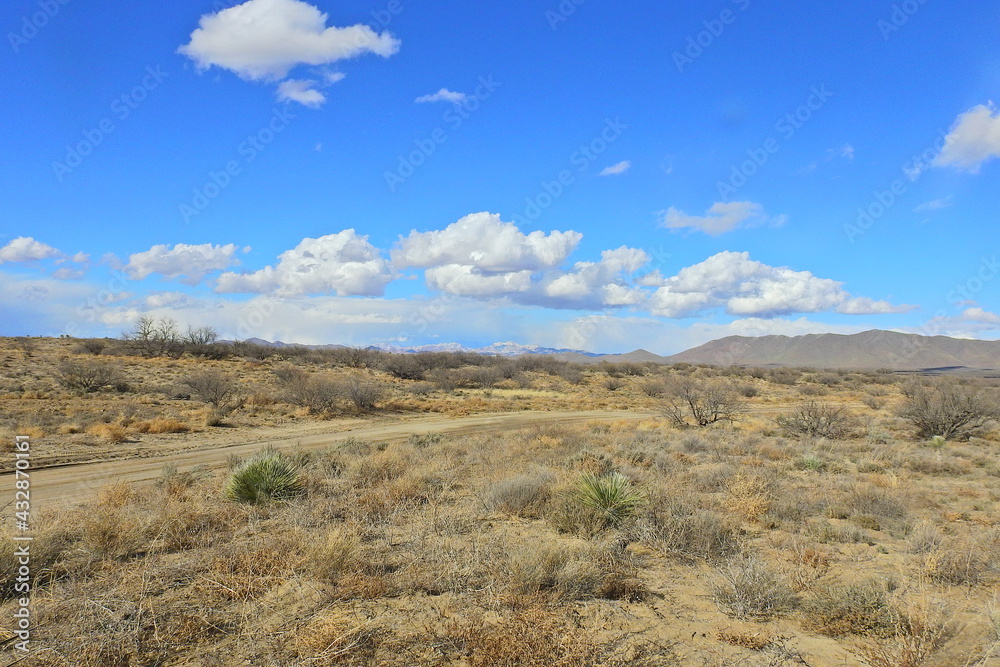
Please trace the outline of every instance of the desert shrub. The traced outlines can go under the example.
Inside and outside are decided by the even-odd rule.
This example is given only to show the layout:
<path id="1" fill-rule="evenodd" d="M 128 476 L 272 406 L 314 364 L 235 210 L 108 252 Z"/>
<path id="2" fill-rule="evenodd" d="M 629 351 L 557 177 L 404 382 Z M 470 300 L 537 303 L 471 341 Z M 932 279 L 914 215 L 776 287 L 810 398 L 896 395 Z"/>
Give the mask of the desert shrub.
<path id="1" fill-rule="evenodd" d="M 422 359 L 416 355 L 408 354 L 389 354 L 384 357 L 381 362 L 382 369 L 399 379 L 408 380 L 423 380 L 428 369 Z"/>
<path id="2" fill-rule="evenodd" d="M 736 515 L 751 521 L 756 521 L 769 512 L 776 495 L 774 482 L 770 479 L 759 474 L 753 473 L 740 472 L 726 481 L 726 495 L 723 501 L 725 507 Z"/>
<path id="3" fill-rule="evenodd" d="M 787 385 L 795 385 L 802 374 L 800 370 L 793 368 L 775 368 L 767 371 L 767 379 L 774 384 Z"/>
<path id="4" fill-rule="evenodd" d="M 577 385 L 582 383 L 585 377 L 582 369 L 578 365 L 570 364 L 558 369 L 557 374 L 561 379 L 572 385 Z"/>
<path id="5" fill-rule="evenodd" d="M 234 341 L 231 345 L 232 353 L 237 356 L 252 362 L 262 362 L 278 353 L 278 348 L 248 341 Z"/>
<path id="6" fill-rule="evenodd" d="M 602 572 L 586 549 L 572 548 L 563 545 L 543 544 L 527 546 L 514 553 L 511 560 L 509 581 L 512 591 L 519 595 L 529 595 L 541 592 L 549 592 L 563 599 L 573 600 L 593 596 L 602 581 Z"/>
<path id="7" fill-rule="evenodd" d="M 158 417 L 153 419 L 135 423 L 132 428 L 138 433 L 149 434 L 180 433 L 189 431 L 189 426 L 184 422 L 174 418 Z"/>
<path id="8" fill-rule="evenodd" d="M 579 504 L 596 512 L 605 526 L 618 526 L 624 521 L 634 515 L 644 500 L 644 495 L 633 486 L 631 480 L 619 473 L 616 472 L 601 476 L 586 473 L 582 475 L 574 490 L 573 497 Z"/>
<path id="9" fill-rule="evenodd" d="M 716 562 L 729 558 L 741 552 L 742 548 L 741 531 L 738 523 L 727 517 L 715 512 L 699 508 L 676 499 L 660 497 L 652 499 L 641 515 L 636 527 L 636 538 L 672 556 L 688 562 L 700 560 Z"/>
<path id="10" fill-rule="evenodd" d="M 225 484 L 224 493 L 228 499 L 244 503 L 258 504 L 274 501 L 288 500 L 303 494 L 303 488 L 297 467 L 283 455 L 273 451 L 264 451 L 236 465 L 231 472 Z"/>
<path id="11" fill-rule="evenodd" d="M 80 341 L 79 347 L 82 352 L 96 356 L 100 356 L 107 346 L 107 341 L 103 339 L 95 339 L 84 339 Z"/>
<path id="12" fill-rule="evenodd" d="M 285 367 L 276 372 L 279 380 L 283 387 L 286 400 L 291 404 L 308 408 L 312 412 L 318 414 L 330 413 L 337 407 L 343 394 L 343 388 L 342 384 L 331 378 L 321 375 L 316 375 L 291 367 Z"/>
<path id="13" fill-rule="evenodd" d="M 900 612 L 892 605 L 884 583 L 876 579 L 863 582 L 822 587 L 813 598 L 805 602 L 803 611 L 807 628 L 832 636 L 852 634 L 883 637 L 896 634 L 901 620 Z"/>
<path id="14" fill-rule="evenodd" d="M 521 516 L 531 516 L 536 515 L 538 511 L 551 497 L 551 487 L 553 480 L 553 475 L 546 473 L 535 473 L 518 475 L 502 481 L 492 486 L 485 495 L 483 502 L 487 509 L 493 511 L 502 511 Z"/>
<path id="15" fill-rule="evenodd" d="M 343 394 L 358 410 L 367 412 L 375 409 L 376 403 L 382 399 L 385 395 L 386 391 L 384 384 L 377 382 L 357 377 L 354 377 L 344 381 L 342 390 Z"/>
<path id="16" fill-rule="evenodd" d="M 660 380 L 649 380 L 640 384 L 640 388 L 645 395 L 652 398 L 658 398 L 663 396 L 666 391 L 666 386 L 664 382 Z"/>
<path id="17" fill-rule="evenodd" d="M 860 653 L 871 667 L 920 667 L 956 633 L 956 628 L 949 618 L 950 610 L 924 597 L 900 612 L 900 618 L 892 637 L 869 641 L 860 646 Z"/>
<path id="18" fill-rule="evenodd" d="M 845 505 L 853 516 L 868 516 L 885 521 L 902 520 L 909 514 L 906 504 L 896 495 L 889 491 L 870 484 L 858 484 L 853 487 L 844 500 Z"/>
<path id="19" fill-rule="evenodd" d="M 885 405 L 885 401 L 884 399 L 869 393 L 865 393 L 861 398 L 862 403 L 871 409 L 877 411 L 882 409 Z"/>
<path id="20" fill-rule="evenodd" d="M 224 412 L 230 412 L 240 406 L 242 401 L 239 395 L 239 387 L 237 379 L 233 376 L 215 371 L 208 370 L 189 375 L 181 380 L 181 384 L 189 388 L 198 399 L 211 405 L 217 410 Z"/>
<path id="21" fill-rule="evenodd" d="M 740 556 L 717 569 L 717 576 L 712 585 L 714 600 L 729 614 L 738 618 L 751 618 L 765 620 L 794 608 L 799 603 L 786 578 L 780 573 L 755 556 Z"/>
<path id="22" fill-rule="evenodd" d="M 1000 416 L 1000 404 L 996 399 L 995 390 L 975 386 L 971 384 L 965 385 L 953 380 L 941 380 L 928 384 L 910 384 L 903 387 L 905 399 L 897 414 L 915 427 L 919 438 L 942 437 L 946 440 L 965 439 Z"/>
<path id="23" fill-rule="evenodd" d="M 610 391 L 616 391 L 621 388 L 627 384 L 622 379 L 615 377 L 607 377 L 601 383 L 604 388 Z"/>
<path id="24" fill-rule="evenodd" d="M 988 552 L 976 545 L 952 540 L 941 544 L 925 555 L 923 564 L 926 575 L 933 581 L 946 584 L 960 586 L 973 586 L 979 584 L 990 568 L 991 564 Z"/>
<path id="25" fill-rule="evenodd" d="M 338 527 L 316 542 L 307 555 L 307 563 L 310 573 L 322 580 L 335 583 L 341 575 L 359 566 L 359 557 L 361 546 L 361 541 L 357 531 L 347 527 Z"/>
<path id="26" fill-rule="evenodd" d="M 716 380 L 701 380 L 691 377 L 677 378 L 668 384 L 663 407 L 665 415 L 678 426 L 688 426 L 690 418 L 697 426 L 702 427 L 722 421 L 733 421 L 745 410 L 745 404 L 731 384 Z"/>
<path id="27" fill-rule="evenodd" d="M 776 419 L 777 423 L 788 436 L 818 437 L 835 439 L 847 437 L 852 429 L 852 418 L 843 408 L 811 401 L 799 407 L 790 414 L 780 416 Z"/>
<path id="28" fill-rule="evenodd" d="M 70 389 L 86 392 L 94 392 L 110 386 L 123 384 L 123 378 L 120 368 L 112 364 L 95 361 L 78 362 L 74 361 L 68 361 L 58 365 L 58 380 L 64 386 Z"/>

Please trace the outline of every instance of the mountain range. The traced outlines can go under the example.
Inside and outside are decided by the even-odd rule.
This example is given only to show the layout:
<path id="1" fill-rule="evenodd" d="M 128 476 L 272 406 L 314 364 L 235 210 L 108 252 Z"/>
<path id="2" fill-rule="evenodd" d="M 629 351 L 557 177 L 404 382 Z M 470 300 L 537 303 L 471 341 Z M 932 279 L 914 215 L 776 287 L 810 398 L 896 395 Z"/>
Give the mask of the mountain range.
<path id="1" fill-rule="evenodd" d="M 492 355 L 515 356 L 530 354 L 553 355 L 561 359 L 577 363 L 621 362 L 688 363 L 747 366 L 805 366 L 818 368 L 871 369 L 884 368 L 903 371 L 992 370 L 1000 369 L 1000 341 L 961 339 L 942 336 L 925 336 L 880 330 L 873 330 L 855 334 L 812 334 L 797 336 L 770 335 L 757 337 L 733 336 L 715 340 L 671 356 L 661 356 L 641 349 L 625 354 L 602 354 L 578 350 L 550 348 L 509 342 L 496 343 L 483 347 L 471 348 L 455 343 L 448 343 L 409 347 L 393 345 L 370 346 L 376 349 L 398 353 L 439 352 L 467 352 Z M 246 342 L 279 347 L 292 345 L 281 341 L 271 342 L 254 338 Z M 311 345 L 315 349 L 345 347 L 340 345 Z"/>

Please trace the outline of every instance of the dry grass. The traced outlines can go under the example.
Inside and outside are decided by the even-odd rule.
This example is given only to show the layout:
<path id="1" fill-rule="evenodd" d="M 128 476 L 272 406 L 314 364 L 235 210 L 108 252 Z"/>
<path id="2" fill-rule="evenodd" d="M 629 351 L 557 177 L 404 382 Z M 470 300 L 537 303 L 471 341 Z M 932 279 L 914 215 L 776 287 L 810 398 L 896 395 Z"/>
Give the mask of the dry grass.
<path id="1" fill-rule="evenodd" d="M 432 434 L 383 442 L 348 441 L 328 451 L 302 447 L 288 454 L 301 478 L 300 494 L 280 503 L 245 505 L 224 499 L 225 473 L 168 467 L 153 486 L 110 486 L 81 508 L 39 510 L 32 545 L 39 654 L 23 664 L 71 666 L 168 664 L 235 665 L 715 665 L 798 664 L 858 666 L 984 664 L 998 625 L 983 609 L 996 602 L 1000 466 L 995 463 L 996 434 L 932 448 L 891 413 L 904 398 L 890 375 L 698 367 L 574 367 L 541 361 L 486 364 L 422 357 L 413 379 L 397 377 L 359 353 L 338 357 L 289 352 L 281 360 L 254 348 L 226 359 L 118 357 L 112 340 L 99 356 L 118 365 L 129 391 L 69 391 L 58 383 L 58 362 L 79 356 L 74 342 L 39 339 L 28 365 L 21 350 L 0 341 L 0 430 L 34 436 L 42 464 L 85 458 L 137 455 L 243 441 L 266 425 L 297 435 L 425 409 L 450 414 L 507 410 L 597 408 L 657 412 L 664 387 L 683 377 L 700 387 L 734 389 L 746 410 L 735 425 L 722 418 L 702 428 L 676 428 L 667 417 L 639 423 L 595 423 L 442 437 Z M 869 420 L 854 438 L 785 436 L 772 418 L 806 404 L 805 387 L 819 389 L 834 414 L 862 413 Z M 322 411 L 291 404 L 286 390 L 303 377 L 374 382 L 386 390 L 370 415 L 339 394 Z M 246 399 L 217 418 L 229 428 L 203 427 L 207 406 L 177 391 L 183 379 L 209 370 L 221 375 Z M 574 495 L 583 474 L 620 480 L 642 498 L 613 521 Z M 11 540 L 1 542 L 3 613 L 10 613 L 15 573 Z M 877 397 L 884 407 L 863 408 L 865 397 Z"/>

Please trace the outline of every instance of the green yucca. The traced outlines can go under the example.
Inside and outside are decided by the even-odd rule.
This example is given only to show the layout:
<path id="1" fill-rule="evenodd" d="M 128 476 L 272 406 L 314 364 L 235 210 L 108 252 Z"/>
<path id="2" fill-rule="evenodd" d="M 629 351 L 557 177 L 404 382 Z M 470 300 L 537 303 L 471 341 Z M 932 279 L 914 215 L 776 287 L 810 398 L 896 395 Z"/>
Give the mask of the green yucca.
<path id="1" fill-rule="evenodd" d="M 596 512 L 603 521 L 604 525 L 617 526 L 634 514 L 644 499 L 644 495 L 634 487 L 629 479 L 620 473 L 614 472 L 600 476 L 585 472 L 577 484 L 573 495 L 578 502 Z"/>
<path id="2" fill-rule="evenodd" d="M 225 486 L 225 494 L 227 498 L 240 502 L 258 504 L 274 500 L 287 500 L 300 495 L 303 491 L 297 468 L 293 462 L 280 454 L 272 451 L 264 451 L 234 466 Z"/>

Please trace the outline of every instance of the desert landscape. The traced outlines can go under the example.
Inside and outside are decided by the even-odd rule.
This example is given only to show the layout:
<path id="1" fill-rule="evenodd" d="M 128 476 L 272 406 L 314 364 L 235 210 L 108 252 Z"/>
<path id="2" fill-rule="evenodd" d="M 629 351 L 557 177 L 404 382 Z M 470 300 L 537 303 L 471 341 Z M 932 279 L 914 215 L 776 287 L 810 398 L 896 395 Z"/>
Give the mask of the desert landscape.
<path id="1" fill-rule="evenodd" d="M 1000 663 L 999 530 L 1000 466 L 996 456 L 997 381 L 984 372 L 942 376 L 888 371 L 594 361 L 582 366 L 547 355 L 495 356 L 179 341 L 162 347 L 143 340 L 6 338 L 0 348 L 0 427 L 10 452 L 18 434 L 31 441 L 35 646 L 24 665 L 838 665 L 987 665 Z M 16 541 L 5 539 L 4 614 L 16 609 Z M 12 462 L 3 476 L 12 487 Z"/>
<path id="2" fill-rule="evenodd" d="M 996 3 L 874 0 L 804 3 L 792 0 L 452 2 L 437 0 L 186 0 L 182 2 L 2 1 L 4 91 L 0 103 L 0 667 L 1000 667 L 1000 18 Z"/>

